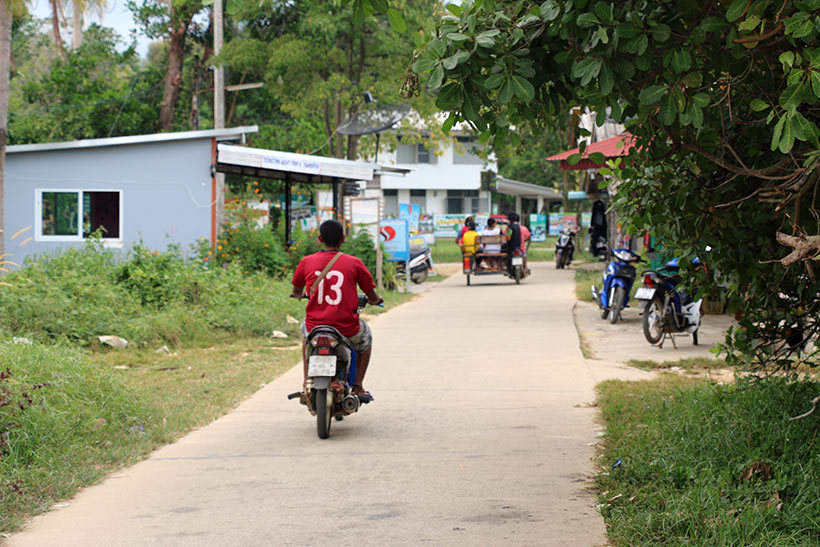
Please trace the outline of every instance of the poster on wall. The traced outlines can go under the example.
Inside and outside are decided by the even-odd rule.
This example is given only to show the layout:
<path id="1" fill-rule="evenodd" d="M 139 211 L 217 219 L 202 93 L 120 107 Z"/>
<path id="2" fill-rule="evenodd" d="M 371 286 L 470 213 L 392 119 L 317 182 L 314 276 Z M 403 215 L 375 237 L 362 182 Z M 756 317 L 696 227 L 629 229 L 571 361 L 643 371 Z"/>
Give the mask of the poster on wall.
<path id="1" fill-rule="evenodd" d="M 546 214 L 530 214 L 529 219 L 530 223 L 529 227 L 531 232 L 531 241 L 536 242 L 541 242 L 546 241 L 547 229 L 547 218 Z"/>
<path id="2" fill-rule="evenodd" d="M 577 222 L 577 214 L 557 213 L 549 213 L 549 235 L 554 236 L 558 235 L 562 227 L 567 226 L 572 231 L 577 233 L 578 229 Z"/>
<path id="3" fill-rule="evenodd" d="M 591 225 L 592 212 L 584 212 L 582 213 L 581 214 L 581 224 L 582 228 L 586 228 L 588 229 Z"/>
<path id="4" fill-rule="evenodd" d="M 405 261 L 409 260 L 409 240 L 408 223 L 406 219 L 381 219 L 381 238 L 386 256 L 388 261 Z"/>
<path id="5" fill-rule="evenodd" d="M 417 233 L 419 232 L 419 228 L 421 212 L 421 207 L 422 206 L 404 203 L 400 204 L 399 218 L 408 220 L 408 227 L 411 232 Z"/>

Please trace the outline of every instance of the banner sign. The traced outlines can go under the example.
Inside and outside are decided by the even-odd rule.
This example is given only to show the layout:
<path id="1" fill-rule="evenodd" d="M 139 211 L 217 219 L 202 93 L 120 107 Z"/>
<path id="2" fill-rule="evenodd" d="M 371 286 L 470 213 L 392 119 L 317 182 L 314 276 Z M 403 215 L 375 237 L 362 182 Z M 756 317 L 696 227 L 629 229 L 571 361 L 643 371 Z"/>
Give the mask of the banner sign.
<path id="1" fill-rule="evenodd" d="M 460 214 L 438 214 L 433 216 L 434 232 L 435 237 L 455 238 L 457 237 L 467 217 L 472 216 L 476 223 L 476 231 L 480 232 L 486 228 L 489 215 L 485 213 L 472 215 Z"/>
<path id="2" fill-rule="evenodd" d="M 408 220 L 408 225 L 410 232 L 419 233 L 419 228 L 421 212 L 421 207 L 422 206 L 404 203 L 400 203 L 400 211 L 399 218 Z"/>
<path id="3" fill-rule="evenodd" d="M 585 212 L 581 213 L 581 226 L 584 228 L 589 228 L 591 224 L 592 213 L 590 212 Z"/>
<path id="4" fill-rule="evenodd" d="M 577 233 L 578 229 L 577 224 L 577 214 L 555 213 L 549 213 L 549 235 L 557 236 L 563 226 L 569 227 L 573 232 Z"/>
<path id="5" fill-rule="evenodd" d="M 529 214 L 529 226 L 531 233 L 531 241 L 536 242 L 541 242 L 546 241 L 547 229 L 547 218 L 546 214 Z"/>
<path id="6" fill-rule="evenodd" d="M 385 253 L 389 261 L 409 261 L 409 240 L 408 221 L 405 219 L 381 219 L 381 240 L 384 246 Z"/>

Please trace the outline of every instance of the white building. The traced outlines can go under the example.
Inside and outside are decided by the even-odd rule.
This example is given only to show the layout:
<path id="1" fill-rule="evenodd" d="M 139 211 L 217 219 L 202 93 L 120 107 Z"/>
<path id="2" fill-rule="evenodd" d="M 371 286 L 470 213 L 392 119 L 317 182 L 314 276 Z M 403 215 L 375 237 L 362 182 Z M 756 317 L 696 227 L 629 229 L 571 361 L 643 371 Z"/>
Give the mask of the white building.
<path id="1" fill-rule="evenodd" d="M 493 155 L 486 161 L 475 153 L 481 146 L 476 138 L 454 131 L 454 136 L 441 143 L 437 150 L 427 149 L 420 143 L 407 144 L 400 141 L 395 150 L 379 153 L 379 164 L 406 168 L 411 171 L 401 177 L 381 177 L 381 192 L 384 199 L 386 217 L 399 217 L 399 204 L 404 203 L 421 206 L 425 215 L 487 213 L 489 209 L 490 192 L 481 189 L 481 172 L 487 170 L 497 171 L 497 166 Z"/>

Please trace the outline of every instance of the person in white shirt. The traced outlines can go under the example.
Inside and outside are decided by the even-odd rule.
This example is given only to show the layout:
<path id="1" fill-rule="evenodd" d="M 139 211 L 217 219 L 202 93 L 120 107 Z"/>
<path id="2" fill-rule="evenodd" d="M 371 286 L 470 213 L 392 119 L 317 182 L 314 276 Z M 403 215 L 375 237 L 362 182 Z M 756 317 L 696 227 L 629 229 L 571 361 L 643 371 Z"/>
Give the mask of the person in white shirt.
<path id="1" fill-rule="evenodd" d="M 501 236 L 501 231 L 494 218 L 490 217 L 488 220 L 486 228 L 480 232 L 480 236 Z M 501 253 L 501 243 L 491 243 L 482 245 L 482 252 L 487 253 Z"/>

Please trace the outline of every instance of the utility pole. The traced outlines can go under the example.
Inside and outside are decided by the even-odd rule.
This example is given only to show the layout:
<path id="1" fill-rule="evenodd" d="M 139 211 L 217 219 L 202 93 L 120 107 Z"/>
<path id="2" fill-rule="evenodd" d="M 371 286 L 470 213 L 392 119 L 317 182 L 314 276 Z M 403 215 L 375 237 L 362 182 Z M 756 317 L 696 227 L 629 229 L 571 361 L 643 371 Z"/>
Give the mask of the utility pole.
<path id="1" fill-rule="evenodd" d="M 214 129 L 224 129 L 225 118 L 224 83 L 224 70 L 221 64 L 214 68 Z M 223 43 L 223 33 L 224 17 L 223 0 L 215 0 L 213 5 L 214 15 L 214 54 L 219 56 Z M 217 190 L 216 194 L 217 232 L 221 231 L 224 221 L 224 211 L 225 177 L 224 173 L 216 173 Z M 216 242 L 211 243 L 215 246 Z"/>

